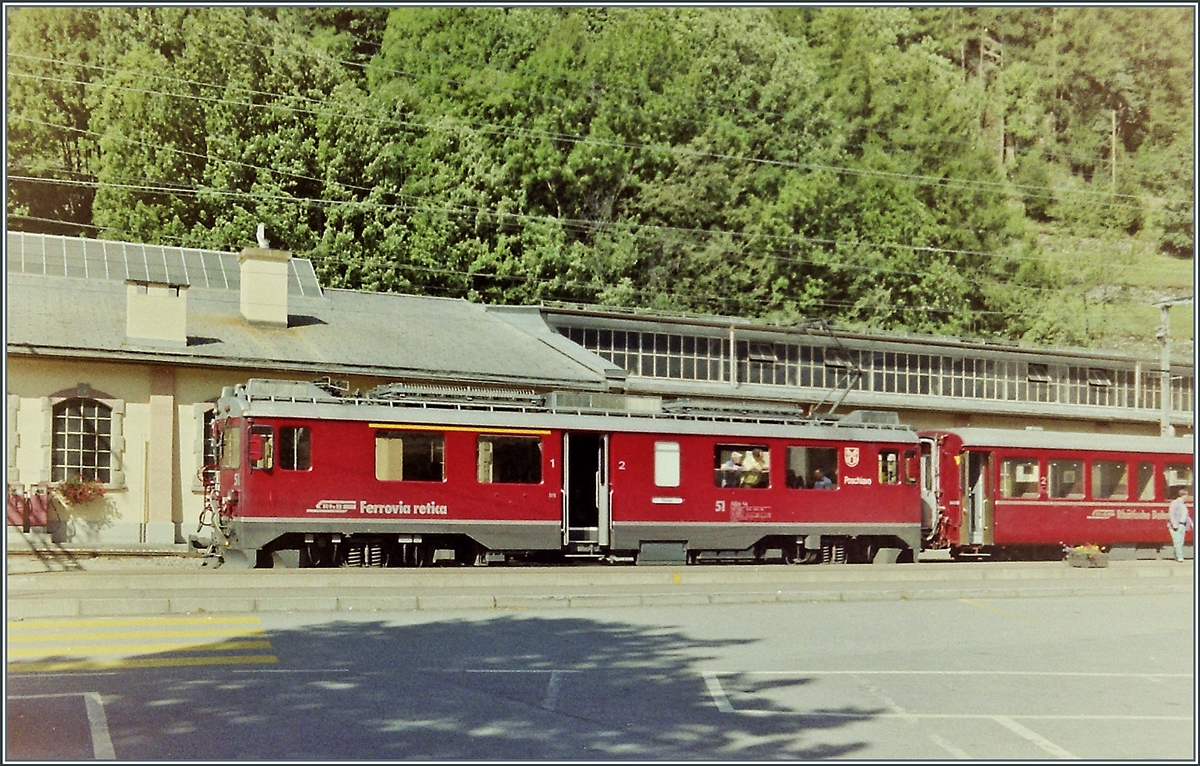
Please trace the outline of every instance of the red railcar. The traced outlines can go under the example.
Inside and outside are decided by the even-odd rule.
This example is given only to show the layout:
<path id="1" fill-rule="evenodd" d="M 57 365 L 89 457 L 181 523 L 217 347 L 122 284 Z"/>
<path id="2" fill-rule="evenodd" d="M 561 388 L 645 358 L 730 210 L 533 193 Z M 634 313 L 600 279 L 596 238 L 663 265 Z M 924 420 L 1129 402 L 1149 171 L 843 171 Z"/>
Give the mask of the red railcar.
<path id="1" fill-rule="evenodd" d="M 1171 547 L 1166 518 L 1169 503 L 1179 486 L 1191 487 L 1193 479 L 1193 447 L 1191 439 L 970 428 L 921 432 L 923 520 L 930 548 L 947 548 L 955 555 L 981 553 L 1004 557 L 1061 554 L 1064 546 L 1097 545 L 1119 557 L 1154 556 Z"/>
<path id="2" fill-rule="evenodd" d="M 213 551 L 224 559 L 303 566 L 427 564 L 442 560 L 475 563 L 588 555 L 650 563 L 718 560 L 865 561 L 879 558 L 913 560 L 921 542 L 918 440 L 914 432 L 897 424 L 873 424 L 870 417 L 818 422 L 790 413 L 667 412 L 654 400 L 608 396 L 606 409 L 566 405 L 567 396 L 506 396 L 428 391 L 389 387 L 364 397 L 339 397 L 309 383 L 256 380 L 226 391 L 218 403 L 215 422 L 220 458 L 207 483 Z M 818 472 L 828 477 L 830 489 L 813 486 Z"/>

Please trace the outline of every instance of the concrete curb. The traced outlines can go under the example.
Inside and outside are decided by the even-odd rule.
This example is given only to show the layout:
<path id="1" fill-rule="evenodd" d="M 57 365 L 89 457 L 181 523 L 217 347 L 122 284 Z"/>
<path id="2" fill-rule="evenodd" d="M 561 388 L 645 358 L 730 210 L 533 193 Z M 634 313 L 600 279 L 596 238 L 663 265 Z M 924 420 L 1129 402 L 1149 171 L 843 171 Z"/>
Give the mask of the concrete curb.
<path id="1" fill-rule="evenodd" d="M 530 593 L 454 593 L 335 595 L 244 595 L 233 592 L 226 596 L 214 595 L 99 597 L 9 598 L 7 621 L 80 617 L 264 613 L 273 612 L 372 612 L 388 611 L 527 610 L 684 606 L 726 604 L 805 603 L 982 599 L 1054 598 L 1085 596 L 1192 594 L 1193 582 L 1178 580 L 1173 582 L 1127 583 L 1056 584 L 1041 586 L 911 588 L 870 588 L 836 587 L 790 590 L 751 590 L 728 592 L 644 592 L 564 594 Z"/>

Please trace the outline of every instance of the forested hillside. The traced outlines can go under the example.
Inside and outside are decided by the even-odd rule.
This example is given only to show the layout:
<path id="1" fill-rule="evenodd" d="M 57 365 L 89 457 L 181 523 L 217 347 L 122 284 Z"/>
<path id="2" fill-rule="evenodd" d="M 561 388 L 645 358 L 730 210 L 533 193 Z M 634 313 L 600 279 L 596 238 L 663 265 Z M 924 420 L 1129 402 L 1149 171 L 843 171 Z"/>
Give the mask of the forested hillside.
<path id="1" fill-rule="evenodd" d="M 8 223 L 14 229 L 220 249 L 250 246 L 261 221 L 273 245 L 313 259 L 325 285 L 459 297 L 495 303 L 573 302 L 758 317 L 783 321 L 825 318 L 844 326 L 1071 344 L 1122 345 L 1107 317 L 1136 304 L 1154 320 L 1153 299 L 1190 293 L 1192 257 L 1194 73 L 1192 8 L 399 8 L 28 8 L 8 9 Z"/>

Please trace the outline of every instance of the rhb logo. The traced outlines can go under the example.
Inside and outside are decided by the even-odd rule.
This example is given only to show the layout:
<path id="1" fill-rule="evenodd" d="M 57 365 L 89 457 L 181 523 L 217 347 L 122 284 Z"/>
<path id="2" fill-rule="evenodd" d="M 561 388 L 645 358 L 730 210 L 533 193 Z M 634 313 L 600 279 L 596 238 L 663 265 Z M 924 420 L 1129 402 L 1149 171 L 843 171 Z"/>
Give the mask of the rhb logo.
<path id="1" fill-rule="evenodd" d="M 846 466 L 851 468 L 855 467 L 859 464 L 860 456 L 860 448 L 856 447 L 844 447 L 844 462 Z"/>

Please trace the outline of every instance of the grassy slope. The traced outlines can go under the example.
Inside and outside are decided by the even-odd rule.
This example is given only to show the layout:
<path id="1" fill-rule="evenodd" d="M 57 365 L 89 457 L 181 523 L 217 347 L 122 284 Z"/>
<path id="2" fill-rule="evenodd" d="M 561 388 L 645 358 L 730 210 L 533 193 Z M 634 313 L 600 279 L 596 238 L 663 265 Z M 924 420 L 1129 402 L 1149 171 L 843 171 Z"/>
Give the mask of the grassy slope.
<path id="1" fill-rule="evenodd" d="M 1152 304 L 1164 299 L 1192 296 L 1195 279 L 1194 261 L 1161 255 L 1150 236 L 1097 239 L 1066 236 L 1046 228 L 1039 236 L 1039 242 L 1047 259 L 1058 266 L 1063 276 L 1062 299 L 1048 309 L 1048 320 L 1074 327 L 1083 335 L 1092 338 L 1090 346 L 1099 349 L 1121 351 L 1158 359 L 1161 349 L 1156 337 L 1161 318 L 1160 309 Z M 1178 361 L 1190 361 L 1193 355 L 1194 313 L 1192 305 L 1177 305 L 1170 310 L 1172 357 Z"/>

